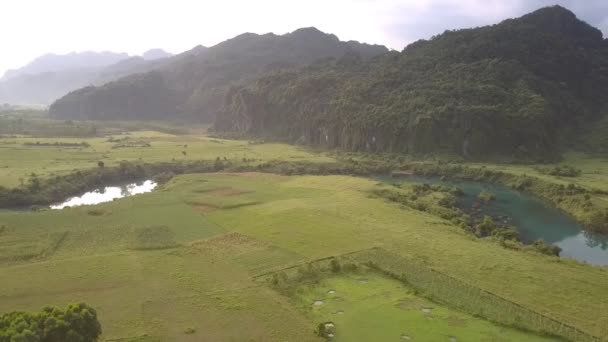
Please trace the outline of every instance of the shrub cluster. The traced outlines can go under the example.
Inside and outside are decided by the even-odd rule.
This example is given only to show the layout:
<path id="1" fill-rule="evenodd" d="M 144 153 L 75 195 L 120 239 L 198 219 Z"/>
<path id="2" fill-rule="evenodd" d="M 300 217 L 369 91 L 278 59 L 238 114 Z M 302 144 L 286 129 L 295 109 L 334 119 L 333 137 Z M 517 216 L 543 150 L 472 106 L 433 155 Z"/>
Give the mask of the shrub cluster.
<path id="1" fill-rule="evenodd" d="M 40 313 L 15 312 L 7 313 L 0 316 L 0 342 L 27 342 L 31 341 L 46 342 L 89 342 L 96 341 L 101 334 L 102 330 L 95 309 L 83 303 L 70 305 L 64 310 L 52 307 L 45 307 Z"/>
<path id="2" fill-rule="evenodd" d="M 565 177 L 577 177 L 581 175 L 581 170 L 568 165 L 559 165 L 552 167 L 540 167 L 534 168 L 540 173 L 554 176 Z"/>

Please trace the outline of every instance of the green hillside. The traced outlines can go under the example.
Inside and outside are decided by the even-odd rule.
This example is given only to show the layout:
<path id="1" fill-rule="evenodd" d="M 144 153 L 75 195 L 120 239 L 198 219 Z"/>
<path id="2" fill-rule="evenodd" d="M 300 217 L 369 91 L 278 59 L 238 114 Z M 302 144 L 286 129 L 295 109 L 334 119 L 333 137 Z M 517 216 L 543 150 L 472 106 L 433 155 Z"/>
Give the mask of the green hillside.
<path id="1" fill-rule="evenodd" d="M 339 57 L 350 54 L 365 58 L 388 52 L 384 46 L 362 44 L 354 41 L 343 42 L 333 35 L 324 33 L 314 28 L 303 28 L 284 35 L 245 33 L 210 48 L 198 47 L 174 57 L 168 63 L 164 63 L 146 73 L 129 76 L 99 87 L 89 87 L 74 91 L 55 102 L 50 108 L 50 116 L 61 119 L 96 119 L 100 120 L 117 119 L 187 119 L 199 121 L 211 121 L 223 103 L 230 84 L 241 82 L 253 78 L 271 70 L 308 64 L 319 59 L 331 57 Z"/>
<path id="2" fill-rule="evenodd" d="M 446 32 L 427 41 L 419 41 L 410 45 L 400 53 L 394 53 L 369 61 L 354 57 L 347 57 L 315 64 L 304 68 L 278 71 L 242 86 L 234 88 L 215 126 L 218 131 L 235 131 L 275 137 L 288 141 L 363 151 L 380 151 L 417 153 L 446 152 L 475 157 L 498 155 L 511 158 L 541 160 L 555 159 L 579 126 L 597 119 L 607 103 L 605 95 L 608 88 L 608 46 L 600 31 L 577 19 L 573 13 L 559 6 L 541 9 L 517 19 L 507 20 L 494 26 Z"/>

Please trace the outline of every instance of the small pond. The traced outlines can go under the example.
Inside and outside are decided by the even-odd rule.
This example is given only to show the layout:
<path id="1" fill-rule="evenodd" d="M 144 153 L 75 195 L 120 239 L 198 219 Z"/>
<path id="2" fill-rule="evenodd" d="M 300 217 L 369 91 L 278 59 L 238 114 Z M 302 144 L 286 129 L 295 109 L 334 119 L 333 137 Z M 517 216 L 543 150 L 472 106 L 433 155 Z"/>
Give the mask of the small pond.
<path id="1" fill-rule="evenodd" d="M 148 180 L 140 182 L 127 184 L 116 186 L 108 186 L 91 191 L 78 196 L 69 198 L 64 202 L 55 204 L 50 206 L 51 209 L 63 209 L 67 207 L 72 207 L 86 205 L 93 205 L 101 203 L 113 201 L 113 200 L 134 195 L 150 192 L 156 188 L 157 183 L 151 180 Z"/>
<path id="2" fill-rule="evenodd" d="M 411 176 L 403 178 L 395 178 L 381 177 L 382 181 L 392 183 L 409 182 L 435 184 L 442 184 L 456 186 L 463 190 L 465 195 L 459 200 L 459 206 L 466 211 L 479 210 L 478 214 L 503 218 L 505 222 L 517 228 L 524 243 L 530 243 L 536 240 L 540 239 L 558 246 L 562 249 L 560 256 L 575 259 L 596 265 L 608 265 L 608 235 L 587 232 L 574 220 L 549 204 L 533 196 L 499 185 L 489 184 L 472 181 L 442 180 L 436 177 Z M 496 200 L 478 207 L 477 202 L 479 193 L 484 190 L 496 194 Z"/>

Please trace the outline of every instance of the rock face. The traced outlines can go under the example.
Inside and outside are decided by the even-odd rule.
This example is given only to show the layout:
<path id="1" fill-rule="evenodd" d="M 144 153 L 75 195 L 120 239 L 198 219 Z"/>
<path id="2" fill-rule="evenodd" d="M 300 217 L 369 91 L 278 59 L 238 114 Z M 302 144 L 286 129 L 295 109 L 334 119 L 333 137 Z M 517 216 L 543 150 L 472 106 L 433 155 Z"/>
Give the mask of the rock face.
<path id="1" fill-rule="evenodd" d="M 130 87 L 141 90 L 147 87 L 140 82 L 146 82 L 147 78 L 127 78 L 106 85 L 72 93 L 65 97 L 56 101 L 50 108 L 50 114 L 57 118 L 121 119 L 128 118 L 148 119 L 158 114 L 138 110 L 147 108 L 146 102 L 152 101 L 161 108 L 167 108 L 164 118 L 187 119 L 211 122 L 225 102 L 225 97 L 232 84 L 249 81 L 267 72 L 285 68 L 306 65 L 323 58 L 333 58 L 350 55 L 366 58 L 389 52 L 384 46 L 362 44 L 357 42 L 342 42 L 336 36 L 324 33 L 314 28 L 305 28 L 283 35 L 245 33 L 210 48 L 198 47 L 169 59 L 166 63 L 152 70 L 162 81 L 164 90 L 161 99 L 166 100 L 173 106 L 169 108 L 153 96 L 144 92 L 130 92 L 127 96 L 120 93 L 119 88 L 124 90 Z M 161 88 L 154 88 L 154 92 L 159 92 Z"/>
<path id="2" fill-rule="evenodd" d="M 608 111 L 608 46 L 600 31 L 577 19 L 573 13 L 559 6 L 541 9 L 520 18 L 507 20 L 499 24 L 480 28 L 446 32 L 429 40 L 413 43 L 400 53 L 390 53 L 370 61 L 351 56 L 298 69 L 278 71 L 231 89 L 215 125 L 216 131 L 235 131 L 277 138 L 288 141 L 351 150 L 420 153 L 448 152 L 472 157 L 493 156 L 537 160 L 556 158 L 570 135 L 583 123 L 592 122 Z"/>

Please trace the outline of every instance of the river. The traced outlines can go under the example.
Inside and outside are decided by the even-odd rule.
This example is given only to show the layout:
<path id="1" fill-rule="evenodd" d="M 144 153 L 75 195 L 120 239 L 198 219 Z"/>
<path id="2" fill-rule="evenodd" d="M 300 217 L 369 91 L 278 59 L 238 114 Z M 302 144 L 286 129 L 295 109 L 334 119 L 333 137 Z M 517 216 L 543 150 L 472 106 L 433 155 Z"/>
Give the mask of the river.
<path id="1" fill-rule="evenodd" d="M 515 226 L 519 232 L 523 243 L 530 243 L 540 239 L 558 246 L 562 249 L 560 256 L 575 259 L 596 265 L 608 265 L 608 235 L 586 232 L 583 227 L 570 217 L 548 203 L 531 195 L 514 190 L 504 186 L 471 181 L 459 181 L 455 180 L 443 181 L 436 177 L 428 177 L 413 176 L 404 178 L 392 179 L 382 178 L 383 181 L 394 183 L 406 182 L 415 183 L 442 184 L 456 186 L 464 191 L 464 195 L 459 199 L 458 206 L 469 213 L 477 201 L 479 193 L 485 190 L 495 194 L 497 199 L 481 206 L 481 214 L 495 217 L 499 216 L 508 217 L 508 224 Z"/>

